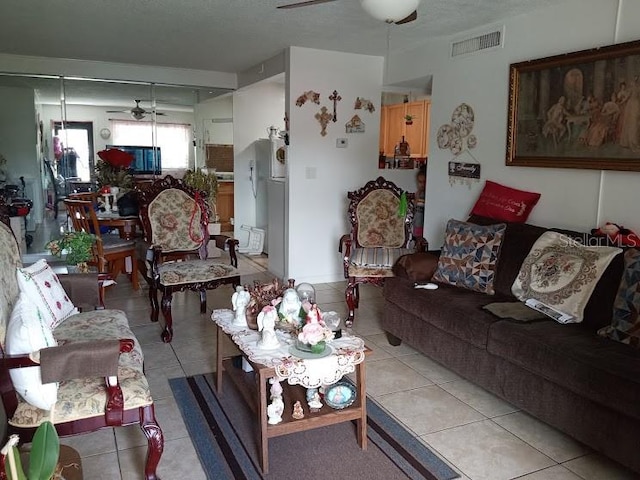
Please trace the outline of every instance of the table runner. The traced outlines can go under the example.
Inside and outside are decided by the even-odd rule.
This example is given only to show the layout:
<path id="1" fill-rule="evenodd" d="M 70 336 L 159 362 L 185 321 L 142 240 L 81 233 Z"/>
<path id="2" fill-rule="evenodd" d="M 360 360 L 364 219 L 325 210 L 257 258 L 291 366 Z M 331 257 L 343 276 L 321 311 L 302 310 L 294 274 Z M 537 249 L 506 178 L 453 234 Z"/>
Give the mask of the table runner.
<path id="1" fill-rule="evenodd" d="M 268 350 L 257 347 L 257 343 L 260 338 L 260 333 L 247 327 L 240 327 L 232 324 L 235 314 L 229 309 L 213 309 L 212 319 L 223 331 L 231 336 L 233 340 L 243 353 L 253 362 L 274 368 L 279 381 L 286 380 L 292 385 L 298 384 L 308 388 L 314 388 L 335 383 L 346 374 L 351 373 L 355 370 L 355 366 L 363 361 L 365 356 L 365 348 L 364 341 L 358 337 L 343 332 L 342 337 L 327 343 L 333 354 L 323 358 L 301 359 L 289 353 L 289 347 L 295 344 L 293 336 L 287 332 L 276 330 L 276 335 L 281 344 L 280 348 Z"/>

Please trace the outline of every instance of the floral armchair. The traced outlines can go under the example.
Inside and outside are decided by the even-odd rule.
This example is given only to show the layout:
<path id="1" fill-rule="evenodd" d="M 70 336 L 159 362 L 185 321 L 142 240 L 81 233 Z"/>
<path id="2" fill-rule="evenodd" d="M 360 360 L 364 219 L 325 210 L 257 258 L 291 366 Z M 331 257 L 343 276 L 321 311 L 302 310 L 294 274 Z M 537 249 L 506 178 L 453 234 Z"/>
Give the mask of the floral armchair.
<path id="1" fill-rule="evenodd" d="M 353 324 L 356 309 L 359 305 L 359 284 L 366 283 L 382 286 L 386 277 L 393 276 L 392 266 L 401 255 L 426 250 L 426 241 L 422 238 L 413 238 L 411 234 L 415 208 L 415 197 L 413 193 L 404 192 L 392 182 L 386 180 L 381 176 L 359 189 L 348 193 L 349 204 L 348 213 L 352 233 L 341 236 L 339 250 L 343 255 L 344 274 L 347 281 L 345 297 L 349 312 L 345 323 L 349 326 Z"/>
<path id="2" fill-rule="evenodd" d="M 8 219 L 0 203 L 0 397 L 7 417 L 9 434 L 18 434 L 22 442 L 30 441 L 37 427 L 46 420 L 51 421 L 61 437 L 90 432 L 103 428 L 139 424 L 148 441 L 144 475 L 145 480 L 157 480 L 156 470 L 164 447 L 163 433 L 155 419 L 154 406 L 147 380 L 144 374 L 142 349 L 131 330 L 124 312 L 117 310 L 103 309 L 97 276 L 89 274 L 61 275 L 59 280 L 73 304 L 102 308 L 98 311 L 87 308 L 81 313 L 71 314 L 52 330 L 43 319 L 43 312 L 34 300 L 24 292 L 17 275 L 22 267 L 18 245 L 8 225 Z M 19 334 L 30 339 L 22 353 L 15 352 Z M 25 387 L 26 381 L 17 377 L 16 372 L 30 375 L 37 368 L 30 388 Z M 38 390 L 43 397 L 36 403 L 32 398 Z M 37 342 L 38 335 L 47 340 L 46 346 Z M 47 402 L 47 409 L 35 405 L 40 402 Z M 104 358 L 108 359 L 104 366 L 100 360 Z M 4 472 L 0 468 L 0 479 Z"/>
<path id="3" fill-rule="evenodd" d="M 211 235 L 217 247 L 229 251 L 230 265 L 207 258 L 207 244 L 210 238 L 208 231 L 208 220 L 209 210 L 204 193 L 188 186 L 181 180 L 168 175 L 139 191 L 139 205 L 145 240 L 149 247 L 147 254 L 147 280 L 150 286 L 149 295 L 151 306 L 151 321 L 157 322 L 159 314 L 157 292 L 162 291 L 161 306 L 165 324 L 162 336 L 163 341 L 167 343 L 171 341 L 173 336 L 173 322 L 171 305 L 173 293 L 186 290 L 198 291 L 200 295 L 200 312 L 206 314 L 206 291 L 226 284 L 235 287 L 240 285 L 240 274 L 237 268 L 236 249 L 239 241 L 222 235 Z"/>

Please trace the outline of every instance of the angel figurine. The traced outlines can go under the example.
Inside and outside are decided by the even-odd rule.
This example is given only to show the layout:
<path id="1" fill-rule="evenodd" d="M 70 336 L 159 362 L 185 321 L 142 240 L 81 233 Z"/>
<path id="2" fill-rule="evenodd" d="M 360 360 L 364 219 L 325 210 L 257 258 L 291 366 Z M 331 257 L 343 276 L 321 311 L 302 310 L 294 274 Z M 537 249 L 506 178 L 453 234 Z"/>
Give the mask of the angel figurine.
<path id="1" fill-rule="evenodd" d="M 299 315 L 302 304 L 299 298 L 296 290 L 292 288 L 289 288 L 284 291 L 282 300 L 279 306 L 279 312 L 288 323 L 297 323 L 299 320 Z"/>
<path id="2" fill-rule="evenodd" d="M 282 420 L 282 414 L 284 410 L 284 403 L 282 397 L 278 396 L 273 398 L 271 403 L 267 406 L 268 423 L 272 425 L 279 424 Z"/>
<path id="3" fill-rule="evenodd" d="M 261 338 L 257 343 L 257 347 L 265 349 L 275 349 L 279 347 L 280 343 L 275 333 L 275 324 L 278 318 L 278 314 L 274 306 L 265 306 L 261 312 L 258 315 L 257 319 L 258 329 L 261 333 Z"/>
<path id="4" fill-rule="evenodd" d="M 245 290 L 243 286 L 236 286 L 236 292 L 232 296 L 232 306 L 235 313 L 233 322 L 232 323 L 233 325 L 243 327 L 247 327 L 246 308 L 249 303 L 251 298 L 249 292 Z"/>

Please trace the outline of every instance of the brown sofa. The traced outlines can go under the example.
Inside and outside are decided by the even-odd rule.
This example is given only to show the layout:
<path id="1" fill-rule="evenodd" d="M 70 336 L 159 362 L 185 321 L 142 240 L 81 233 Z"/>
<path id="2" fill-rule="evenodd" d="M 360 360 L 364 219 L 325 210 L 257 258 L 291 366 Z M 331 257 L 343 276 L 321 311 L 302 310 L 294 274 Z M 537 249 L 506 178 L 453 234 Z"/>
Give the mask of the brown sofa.
<path id="1" fill-rule="evenodd" d="M 638 452 L 640 437 L 640 350 L 599 336 L 595 332 L 611 322 L 613 304 L 623 271 L 623 255 L 617 255 L 601 278 L 586 307 L 584 321 L 579 324 L 562 325 L 550 319 L 537 320 L 525 323 L 509 319 L 501 319 L 481 308 L 488 303 L 517 300 L 511 295 L 511 287 L 525 258 L 535 241 L 547 229 L 525 224 L 508 224 L 497 265 L 494 296 L 445 285 L 435 290 L 414 289 L 414 282 L 401 275 L 388 279 L 384 287 L 384 312 L 382 325 L 391 343 L 403 341 L 467 379 L 600 452 L 640 473 L 640 456 Z M 471 218 L 474 223 L 499 223 L 488 219 Z M 589 237 L 573 232 L 563 231 L 583 240 Z"/>

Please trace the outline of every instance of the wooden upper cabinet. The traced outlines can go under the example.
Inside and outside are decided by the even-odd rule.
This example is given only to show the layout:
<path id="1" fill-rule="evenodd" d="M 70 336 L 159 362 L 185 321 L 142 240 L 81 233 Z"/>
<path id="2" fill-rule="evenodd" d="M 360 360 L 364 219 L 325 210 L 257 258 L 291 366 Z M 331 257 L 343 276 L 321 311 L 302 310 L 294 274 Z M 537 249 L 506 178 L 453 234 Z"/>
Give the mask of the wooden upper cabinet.
<path id="1" fill-rule="evenodd" d="M 388 157 L 394 155 L 395 146 L 399 144 L 402 140 L 402 137 L 405 136 L 405 122 L 404 118 L 405 112 L 405 104 L 399 104 L 395 105 L 391 105 L 387 106 L 387 141 L 385 147 L 385 153 Z"/>
<path id="2" fill-rule="evenodd" d="M 423 100 L 414 102 L 383 106 L 381 115 L 384 119 L 381 123 L 380 139 L 384 144 L 384 148 L 380 145 L 386 156 L 393 156 L 396 145 L 401 141 L 404 136 L 410 147 L 411 157 L 427 157 L 428 153 L 428 145 L 430 102 L 429 100 Z M 410 115 L 413 117 L 412 124 L 406 125 L 405 115 Z"/>
<path id="3" fill-rule="evenodd" d="M 386 137 L 387 125 L 387 110 L 384 106 L 381 109 L 380 125 L 379 146 L 379 152 L 385 152 Z"/>

